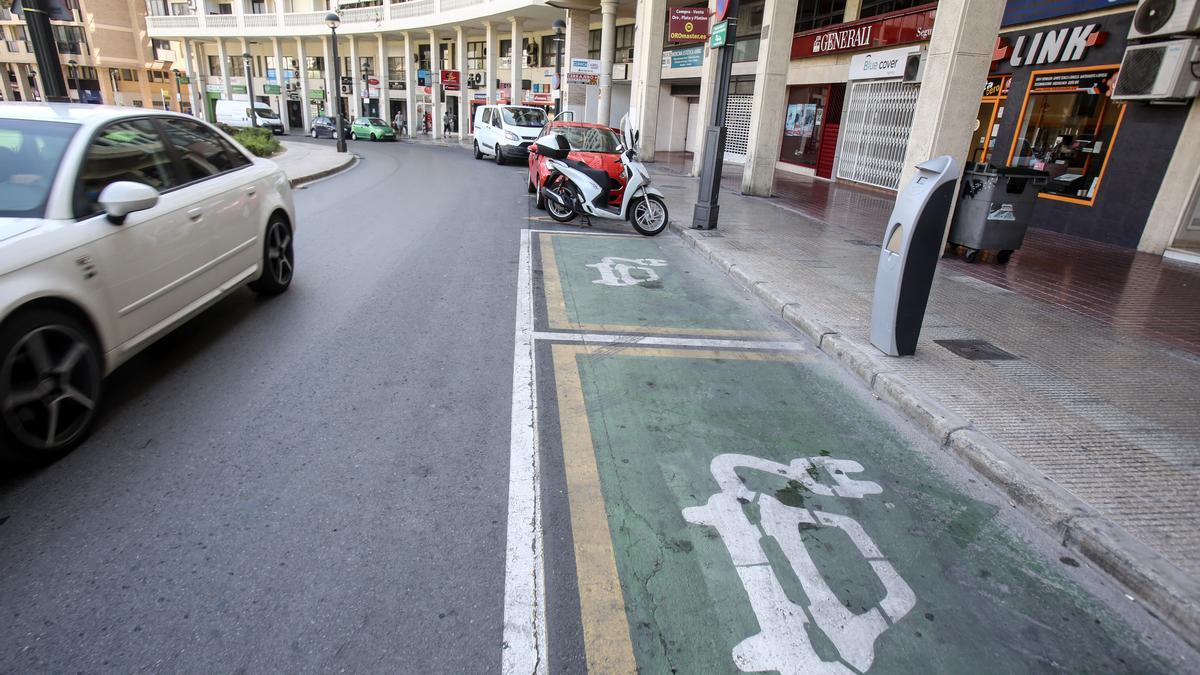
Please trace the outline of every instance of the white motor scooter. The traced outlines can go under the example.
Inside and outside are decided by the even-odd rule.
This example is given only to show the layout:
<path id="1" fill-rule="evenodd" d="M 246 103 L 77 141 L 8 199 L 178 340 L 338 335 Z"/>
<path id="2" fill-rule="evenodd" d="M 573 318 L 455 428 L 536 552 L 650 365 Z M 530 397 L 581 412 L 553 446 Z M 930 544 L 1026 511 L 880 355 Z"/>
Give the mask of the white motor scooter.
<path id="1" fill-rule="evenodd" d="M 660 191 L 650 186 L 651 181 L 648 170 L 637 158 L 635 148 L 637 135 L 629 129 L 627 121 L 623 120 L 622 125 L 625 147 L 620 157 L 625 181 L 625 188 L 620 205 L 609 206 L 609 191 L 617 187 L 607 172 L 567 158 L 571 149 L 566 136 L 551 134 L 538 139 L 535 143 L 538 153 L 547 158 L 550 172 L 541 189 L 548 213 L 556 222 L 569 222 L 579 215 L 589 218 L 628 220 L 639 233 L 648 236 L 656 235 L 667 229 L 668 213 L 664 197 Z"/>

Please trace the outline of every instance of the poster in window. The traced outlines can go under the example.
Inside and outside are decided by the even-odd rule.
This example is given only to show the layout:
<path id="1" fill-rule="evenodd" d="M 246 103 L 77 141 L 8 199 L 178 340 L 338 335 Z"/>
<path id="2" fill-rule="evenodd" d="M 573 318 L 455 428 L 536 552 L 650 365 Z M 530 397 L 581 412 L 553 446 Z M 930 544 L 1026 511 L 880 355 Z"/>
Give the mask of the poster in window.
<path id="1" fill-rule="evenodd" d="M 817 111 L 817 103 L 793 103 L 788 105 L 787 118 L 785 125 L 785 136 L 808 138 L 812 137 L 816 121 Z"/>

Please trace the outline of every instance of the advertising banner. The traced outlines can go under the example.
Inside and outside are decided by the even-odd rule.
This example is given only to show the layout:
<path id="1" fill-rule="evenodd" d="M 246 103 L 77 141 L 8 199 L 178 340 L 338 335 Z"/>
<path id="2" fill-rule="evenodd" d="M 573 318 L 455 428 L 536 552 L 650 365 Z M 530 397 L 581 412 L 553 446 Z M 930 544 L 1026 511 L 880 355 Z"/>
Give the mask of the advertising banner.
<path id="1" fill-rule="evenodd" d="M 441 83 L 445 91 L 459 91 L 461 87 L 460 71 L 454 70 L 443 70 L 441 73 Z"/>
<path id="2" fill-rule="evenodd" d="M 669 11 L 669 33 L 668 38 L 669 42 L 694 42 L 706 40 L 708 36 L 708 12 L 706 7 L 671 7 Z"/>
<path id="3" fill-rule="evenodd" d="M 791 58 L 795 59 L 830 53 L 857 51 L 895 45 L 907 44 L 929 40 L 932 32 L 937 8 L 927 8 L 889 16 L 876 20 L 863 20 L 833 27 L 821 28 L 798 34 L 793 38 Z"/>
<path id="4" fill-rule="evenodd" d="M 673 69 L 677 68 L 700 67 L 703 63 L 703 46 L 694 46 L 668 52 L 669 56 L 669 67 Z"/>

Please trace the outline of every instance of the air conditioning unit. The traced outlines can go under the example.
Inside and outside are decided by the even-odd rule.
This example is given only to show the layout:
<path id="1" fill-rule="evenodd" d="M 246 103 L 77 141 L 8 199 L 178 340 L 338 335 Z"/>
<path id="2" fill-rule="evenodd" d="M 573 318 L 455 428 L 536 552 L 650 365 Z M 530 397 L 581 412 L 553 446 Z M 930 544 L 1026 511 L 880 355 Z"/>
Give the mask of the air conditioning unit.
<path id="1" fill-rule="evenodd" d="M 906 56 L 905 66 L 901 82 L 915 84 L 922 81 L 927 55 L 926 50 L 922 49 L 911 53 Z"/>
<path id="2" fill-rule="evenodd" d="M 1194 98 L 1200 93 L 1200 39 L 1181 39 L 1168 41 L 1131 45 L 1126 49 L 1121 65 L 1112 99 L 1120 101 L 1139 101 L 1176 100 Z"/>
<path id="3" fill-rule="evenodd" d="M 1183 34 L 1200 32 L 1200 0 L 1139 0 L 1127 38 L 1132 40 L 1156 37 L 1166 37 Z"/>
<path id="4" fill-rule="evenodd" d="M 618 61 L 631 62 L 633 59 L 634 50 L 631 46 L 630 48 L 623 48 L 615 50 L 615 54 L 614 61 Z"/>

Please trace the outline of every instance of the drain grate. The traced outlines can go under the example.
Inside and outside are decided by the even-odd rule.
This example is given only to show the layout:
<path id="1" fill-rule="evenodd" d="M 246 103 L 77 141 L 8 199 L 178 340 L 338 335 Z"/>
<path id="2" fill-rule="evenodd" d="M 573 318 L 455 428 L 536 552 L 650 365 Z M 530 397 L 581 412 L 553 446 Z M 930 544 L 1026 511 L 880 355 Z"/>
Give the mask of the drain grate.
<path id="1" fill-rule="evenodd" d="M 1016 360 L 1018 357 L 1000 348 L 985 340 L 971 339 L 952 339 L 948 340 L 934 340 L 935 343 L 947 349 L 961 358 L 974 361 L 991 361 Z"/>

